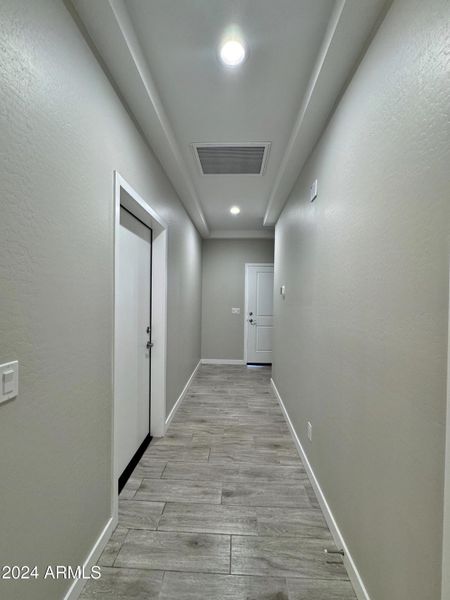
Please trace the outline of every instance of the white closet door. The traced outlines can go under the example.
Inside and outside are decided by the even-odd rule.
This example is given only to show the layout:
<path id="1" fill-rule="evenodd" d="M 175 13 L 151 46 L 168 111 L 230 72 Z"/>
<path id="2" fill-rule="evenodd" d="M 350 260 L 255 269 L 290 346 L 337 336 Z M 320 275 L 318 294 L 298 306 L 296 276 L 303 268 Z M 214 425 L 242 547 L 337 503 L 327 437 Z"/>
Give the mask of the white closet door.
<path id="1" fill-rule="evenodd" d="M 272 363 L 272 340 L 273 318 L 273 290 L 274 272 L 273 265 L 247 265 L 247 312 L 246 318 L 247 336 L 247 363 Z"/>
<path id="2" fill-rule="evenodd" d="M 115 422 L 115 449 L 119 476 L 123 472 L 149 432 L 150 398 L 150 351 L 147 347 L 149 336 L 147 329 L 150 325 L 151 303 L 151 230 L 121 207 L 118 246 L 118 275 L 116 300 L 118 304 L 117 341 L 117 363 Z"/>

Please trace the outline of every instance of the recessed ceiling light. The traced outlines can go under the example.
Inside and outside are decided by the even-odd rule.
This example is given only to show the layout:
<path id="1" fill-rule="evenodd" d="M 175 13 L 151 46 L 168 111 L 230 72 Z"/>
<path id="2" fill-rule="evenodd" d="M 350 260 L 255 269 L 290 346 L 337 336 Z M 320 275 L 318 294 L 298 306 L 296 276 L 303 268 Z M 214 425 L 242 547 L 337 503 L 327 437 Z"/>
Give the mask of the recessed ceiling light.
<path id="1" fill-rule="evenodd" d="M 238 206 L 234 206 L 230 208 L 230 213 L 234 215 L 238 215 L 240 212 L 240 208 Z"/>
<path id="2" fill-rule="evenodd" d="M 239 41 L 235 39 L 232 39 L 227 41 L 221 46 L 220 51 L 220 57 L 222 61 L 225 65 L 234 67 L 240 65 L 244 60 L 246 56 L 246 50 L 243 44 Z"/>

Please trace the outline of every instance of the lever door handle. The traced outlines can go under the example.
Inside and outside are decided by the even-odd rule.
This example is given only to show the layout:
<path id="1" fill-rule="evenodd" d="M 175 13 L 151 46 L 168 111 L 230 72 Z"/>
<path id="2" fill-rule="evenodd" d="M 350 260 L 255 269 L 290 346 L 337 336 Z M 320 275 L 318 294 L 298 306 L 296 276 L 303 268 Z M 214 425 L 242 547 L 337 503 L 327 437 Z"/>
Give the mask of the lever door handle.
<path id="1" fill-rule="evenodd" d="M 257 324 L 256 320 L 255 320 L 251 318 L 248 320 L 251 325 L 255 325 Z"/>
<path id="2" fill-rule="evenodd" d="M 146 345 L 147 349 L 149 349 L 153 347 L 154 345 L 154 343 L 150 341 L 148 341 Z"/>

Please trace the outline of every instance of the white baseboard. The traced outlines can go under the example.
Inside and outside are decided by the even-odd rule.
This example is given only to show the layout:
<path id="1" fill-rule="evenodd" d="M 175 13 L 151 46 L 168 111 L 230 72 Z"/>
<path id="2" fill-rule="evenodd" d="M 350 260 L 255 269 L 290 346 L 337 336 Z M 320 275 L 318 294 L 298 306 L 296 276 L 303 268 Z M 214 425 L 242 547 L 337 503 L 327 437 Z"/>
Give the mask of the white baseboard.
<path id="1" fill-rule="evenodd" d="M 104 528 L 87 557 L 83 564 L 84 570 L 87 573 L 97 562 L 112 533 L 115 526 L 113 518 L 111 517 L 106 524 Z M 79 579 L 75 579 L 64 597 L 64 600 L 77 600 L 80 595 L 87 580 Z"/>
<path id="2" fill-rule="evenodd" d="M 322 490 L 296 432 L 273 379 L 271 379 L 271 383 L 298 452 L 303 463 L 313 488 L 315 492 L 336 545 L 344 550 L 344 563 L 353 586 L 358 600 L 370 600 L 370 598 L 340 530 L 334 517 L 330 507 Z"/>
<path id="3" fill-rule="evenodd" d="M 200 360 L 194 369 L 183 389 L 181 393 L 170 412 L 166 419 L 165 423 L 165 427 L 166 431 L 183 400 L 194 377 L 202 362 L 202 360 Z"/>
<path id="4" fill-rule="evenodd" d="M 202 364 L 207 364 L 228 365 L 243 365 L 245 364 L 244 360 L 240 359 L 214 359 L 204 358 L 200 360 Z"/>

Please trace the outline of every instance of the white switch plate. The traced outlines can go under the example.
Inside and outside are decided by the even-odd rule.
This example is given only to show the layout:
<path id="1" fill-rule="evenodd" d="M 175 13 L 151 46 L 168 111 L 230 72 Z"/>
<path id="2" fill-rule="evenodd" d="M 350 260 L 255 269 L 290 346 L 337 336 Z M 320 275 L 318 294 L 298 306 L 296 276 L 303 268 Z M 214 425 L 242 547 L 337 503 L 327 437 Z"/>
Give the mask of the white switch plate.
<path id="1" fill-rule="evenodd" d="M 234 314 L 240 314 L 240 308 L 238 307 L 232 307 L 231 311 L 233 315 Z"/>
<path id="2" fill-rule="evenodd" d="M 318 181 L 316 178 L 312 184 L 310 188 L 310 202 L 312 202 L 317 198 L 318 192 Z"/>
<path id="3" fill-rule="evenodd" d="M 312 426 L 311 422 L 308 421 L 307 426 L 307 432 L 309 441 L 312 441 Z"/>
<path id="4" fill-rule="evenodd" d="M 13 399 L 18 395 L 18 361 L 14 361 L 0 365 L 0 403 Z"/>
<path id="5" fill-rule="evenodd" d="M 281 295 L 284 300 L 286 296 L 286 287 L 285 285 L 281 285 L 280 288 L 280 295 Z"/>

